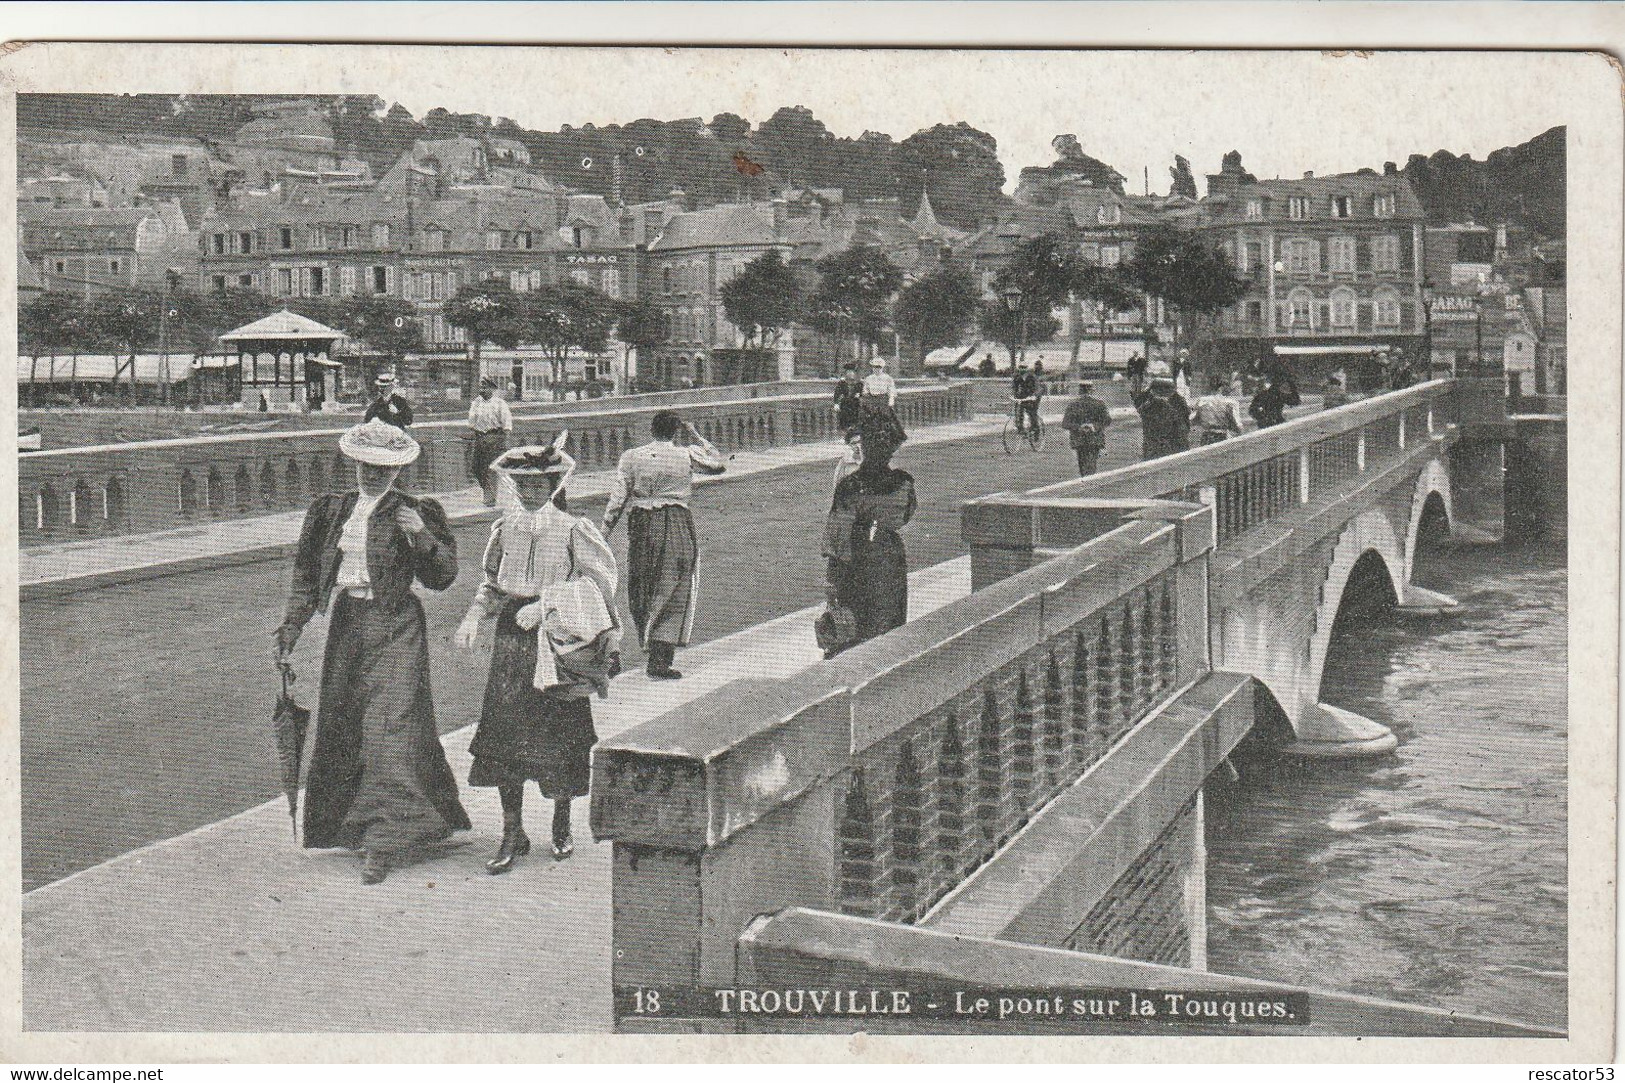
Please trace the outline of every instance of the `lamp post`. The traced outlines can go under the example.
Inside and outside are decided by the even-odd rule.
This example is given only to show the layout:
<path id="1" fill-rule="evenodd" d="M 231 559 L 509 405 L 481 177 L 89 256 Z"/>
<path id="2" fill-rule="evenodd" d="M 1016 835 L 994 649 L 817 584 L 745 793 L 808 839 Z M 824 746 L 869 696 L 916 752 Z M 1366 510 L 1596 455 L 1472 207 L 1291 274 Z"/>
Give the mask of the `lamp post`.
<path id="1" fill-rule="evenodd" d="M 1424 358 L 1427 378 L 1432 379 L 1434 365 L 1433 352 L 1432 309 L 1436 299 L 1434 284 L 1431 279 L 1424 279 L 1421 284 L 1421 294 L 1424 313 Z"/>
<path id="2" fill-rule="evenodd" d="M 1024 293 L 1019 286 L 1012 281 L 1000 291 L 1000 296 L 1004 303 L 1008 312 L 1013 316 L 1019 315 L 1017 354 L 1018 360 L 1024 360 L 1027 328 L 1026 312 L 1022 305 Z"/>

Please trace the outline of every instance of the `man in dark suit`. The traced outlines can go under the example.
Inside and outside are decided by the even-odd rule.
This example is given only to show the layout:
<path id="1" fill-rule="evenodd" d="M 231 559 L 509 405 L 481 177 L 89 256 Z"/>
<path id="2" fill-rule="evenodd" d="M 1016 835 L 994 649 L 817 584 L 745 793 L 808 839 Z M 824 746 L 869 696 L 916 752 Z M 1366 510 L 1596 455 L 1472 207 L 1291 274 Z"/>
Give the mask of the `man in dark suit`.
<path id="1" fill-rule="evenodd" d="M 379 372 L 374 381 L 375 398 L 364 413 L 363 422 L 377 418 L 404 431 L 411 425 L 414 417 L 412 408 L 408 401 L 395 392 L 395 377 L 393 372 Z"/>
<path id="2" fill-rule="evenodd" d="M 1067 405 L 1061 426 L 1068 432 L 1070 444 L 1075 451 L 1080 478 L 1090 476 L 1097 470 L 1099 454 L 1106 444 L 1105 432 L 1111 421 L 1109 410 L 1105 403 L 1091 394 L 1092 384 L 1085 380 L 1079 380 L 1077 397 Z"/>

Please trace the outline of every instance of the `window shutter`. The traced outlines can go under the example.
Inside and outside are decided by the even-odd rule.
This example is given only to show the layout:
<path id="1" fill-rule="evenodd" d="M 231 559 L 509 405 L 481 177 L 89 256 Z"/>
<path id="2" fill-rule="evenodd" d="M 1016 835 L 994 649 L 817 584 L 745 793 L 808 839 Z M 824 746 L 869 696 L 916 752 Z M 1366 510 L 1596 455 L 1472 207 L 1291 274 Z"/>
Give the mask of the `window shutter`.
<path id="1" fill-rule="evenodd" d="M 1409 271 L 1413 265 L 1413 235 L 1409 232 L 1404 232 L 1399 235 L 1399 271 Z"/>
<path id="2" fill-rule="evenodd" d="M 1355 242 L 1356 263 L 1355 267 L 1357 271 L 1364 272 L 1371 271 L 1373 262 L 1372 253 L 1372 239 L 1367 237 L 1356 237 Z"/>
<path id="3" fill-rule="evenodd" d="M 1362 332 L 1368 332 L 1372 329 L 1374 321 L 1374 306 L 1366 303 L 1357 303 L 1356 308 L 1358 324 L 1358 329 Z"/>
<path id="4" fill-rule="evenodd" d="M 1316 271 L 1323 272 L 1327 270 L 1327 246 L 1315 241 L 1306 242 L 1312 246 L 1312 262 Z"/>
<path id="5" fill-rule="evenodd" d="M 1330 315 L 1330 306 L 1329 302 L 1319 302 L 1317 306 L 1318 314 L 1318 318 L 1315 325 L 1319 328 L 1324 328 L 1330 326 L 1331 322 Z"/>

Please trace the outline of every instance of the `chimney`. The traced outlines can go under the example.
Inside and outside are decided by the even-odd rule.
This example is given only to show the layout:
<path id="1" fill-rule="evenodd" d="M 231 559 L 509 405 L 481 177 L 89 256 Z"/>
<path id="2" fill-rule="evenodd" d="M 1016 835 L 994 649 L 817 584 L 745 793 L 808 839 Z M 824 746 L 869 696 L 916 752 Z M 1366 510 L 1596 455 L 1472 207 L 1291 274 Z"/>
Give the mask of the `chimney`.
<path id="1" fill-rule="evenodd" d="M 1507 246 L 1507 227 L 1505 223 L 1501 223 L 1496 226 L 1496 239 L 1495 244 L 1497 257 L 1504 257 Z"/>
<path id="2" fill-rule="evenodd" d="M 623 155 L 618 151 L 612 158 L 612 175 L 610 200 L 613 205 L 620 206 L 623 201 Z"/>
<path id="3" fill-rule="evenodd" d="M 1390 161 L 1386 161 L 1383 167 L 1383 174 L 1390 177 L 1398 175 L 1398 169 L 1395 162 Z"/>
<path id="4" fill-rule="evenodd" d="M 1307 180 L 1310 179 L 1314 179 L 1314 173 L 1311 169 L 1303 172 L 1303 179 Z"/>
<path id="5" fill-rule="evenodd" d="M 777 242 L 784 242 L 787 236 L 786 231 L 788 208 L 787 201 L 781 197 L 771 200 L 773 238 Z"/>
<path id="6" fill-rule="evenodd" d="M 668 197 L 668 201 L 675 203 L 680 210 L 686 209 L 686 194 L 681 188 L 675 187 L 670 190 Z"/>

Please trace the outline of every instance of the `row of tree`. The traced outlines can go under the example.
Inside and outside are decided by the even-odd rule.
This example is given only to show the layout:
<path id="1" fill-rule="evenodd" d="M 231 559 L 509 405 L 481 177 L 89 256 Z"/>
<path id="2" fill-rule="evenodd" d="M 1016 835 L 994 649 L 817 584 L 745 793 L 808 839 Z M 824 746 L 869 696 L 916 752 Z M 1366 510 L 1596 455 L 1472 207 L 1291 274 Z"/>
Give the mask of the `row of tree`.
<path id="1" fill-rule="evenodd" d="M 983 338 L 1005 345 L 1013 361 L 1020 348 L 1052 340 L 1059 329 L 1053 311 L 1074 301 L 1091 303 L 1103 322 L 1112 315 L 1142 308 L 1148 294 L 1173 312 L 1176 337 L 1187 327 L 1198 333 L 1216 312 L 1238 301 L 1248 288 L 1221 253 L 1194 237 L 1169 227 L 1149 231 L 1139 239 L 1134 258 L 1127 264 L 1110 268 L 1084 262 L 1069 242 L 1049 234 L 1022 241 L 994 282 L 995 299 L 988 300 L 966 270 L 952 260 L 905 285 L 905 274 L 877 247 L 858 245 L 817 261 L 812 279 L 786 264 L 775 250 L 758 257 L 722 287 L 721 298 L 728 320 L 742 332 L 748 346 L 771 346 L 792 323 L 806 325 L 843 343 L 878 349 L 889 332 L 897 335 L 920 361 L 933 349 L 960 343 L 973 325 Z"/>
<path id="2" fill-rule="evenodd" d="M 204 353 L 218 349 L 218 336 L 284 308 L 346 333 L 353 349 L 396 357 L 425 347 L 417 312 L 409 302 L 391 297 L 327 297 L 280 299 L 242 288 L 202 294 L 177 288 L 120 290 L 86 296 L 69 291 L 47 291 L 30 300 L 19 312 L 19 341 L 22 354 L 175 352 Z M 667 325 L 661 312 L 646 304 L 621 302 L 589 287 L 567 282 L 517 294 L 504 281 L 492 280 L 463 286 L 444 306 L 447 322 L 465 330 L 476 363 L 482 341 L 502 347 L 535 346 L 545 349 L 553 359 L 555 383 L 563 381 L 565 361 L 572 349 L 602 353 L 612 335 L 633 348 L 665 341 Z"/>
<path id="3" fill-rule="evenodd" d="M 129 289 L 86 295 L 71 291 L 49 290 L 24 303 L 19 312 L 19 349 L 24 354 L 169 351 L 180 353 L 207 353 L 219 348 L 218 336 L 285 307 L 339 330 L 371 350 L 396 355 L 423 347 L 421 329 L 411 304 L 396 298 L 372 297 L 275 299 L 253 290 L 237 289 L 202 294 L 187 290 Z"/>

